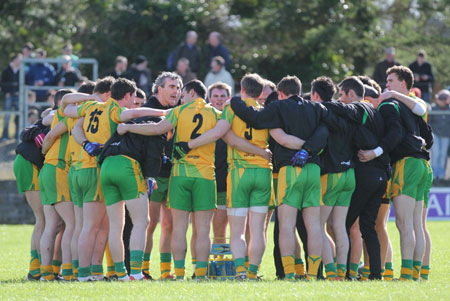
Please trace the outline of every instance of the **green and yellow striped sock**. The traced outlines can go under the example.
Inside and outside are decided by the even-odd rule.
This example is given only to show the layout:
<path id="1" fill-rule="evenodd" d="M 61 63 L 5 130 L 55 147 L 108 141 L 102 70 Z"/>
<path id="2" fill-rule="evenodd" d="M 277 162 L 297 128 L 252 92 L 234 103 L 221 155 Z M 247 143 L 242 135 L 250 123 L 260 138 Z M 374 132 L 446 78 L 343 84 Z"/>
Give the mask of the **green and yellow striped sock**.
<path id="1" fill-rule="evenodd" d="M 107 272 L 106 276 L 109 277 L 110 277 L 115 274 L 114 263 L 114 261 L 113 261 L 109 246 L 109 243 L 107 243 L 105 251 L 105 254 L 107 266 Z"/>
<path id="2" fill-rule="evenodd" d="M 337 271 L 339 279 L 340 280 L 345 280 L 345 276 L 347 271 L 347 267 L 346 264 L 337 264 Z"/>
<path id="3" fill-rule="evenodd" d="M 363 281 L 367 281 L 369 277 L 370 273 L 370 267 L 365 265 L 362 270 L 361 279 Z"/>
<path id="4" fill-rule="evenodd" d="M 237 275 L 241 273 L 245 273 L 246 271 L 245 263 L 245 259 L 243 258 L 238 258 L 234 259 L 234 260 L 236 272 Z"/>
<path id="5" fill-rule="evenodd" d="M 161 278 L 164 279 L 170 276 L 171 270 L 171 266 L 172 254 L 170 253 L 160 253 L 160 264 Z"/>
<path id="6" fill-rule="evenodd" d="M 89 277 L 90 275 L 90 266 L 86 266 L 88 267 L 79 267 L 78 270 L 78 278 L 82 278 Z"/>
<path id="7" fill-rule="evenodd" d="M 425 265 L 421 267 L 420 275 L 422 280 L 424 281 L 428 281 L 429 274 L 430 270 L 430 266 L 429 265 Z"/>
<path id="8" fill-rule="evenodd" d="M 47 265 L 45 266 L 41 266 L 41 276 L 46 280 L 50 281 L 54 280 L 54 276 L 53 269 L 52 265 Z"/>
<path id="9" fill-rule="evenodd" d="M 142 271 L 149 275 L 150 275 L 150 253 L 144 253 L 143 260 Z"/>
<path id="10" fill-rule="evenodd" d="M 285 275 L 285 279 L 288 280 L 294 279 L 295 269 L 295 259 L 293 255 L 289 255 L 287 256 L 282 256 L 282 262 L 284 270 Z"/>
<path id="11" fill-rule="evenodd" d="M 101 265 L 91 265 L 91 275 L 103 275 L 103 266 Z"/>
<path id="12" fill-rule="evenodd" d="M 184 259 L 182 260 L 174 260 L 174 266 L 176 279 L 184 279 L 185 275 L 185 261 Z"/>
<path id="13" fill-rule="evenodd" d="M 79 260 L 72 260 L 73 275 L 76 280 L 78 278 L 78 274 Z"/>
<path id="14" fill-rule="evenodd" d="M 294 259 L 295 269 L 295 274 L 300 276 L 304 276 L 305 274 L 305 268 L 304 263 L 302 259 L 303 258 L 296 258 Z"/>
<path id="15" fill-rule="evenodd" d="M 393 275 L 394 275 L 392 262 L 386 262 L 385 265 L 385 267 L 383 275 L 383 279 L 386 281 L 392 281 L 393 279 Z"/>
<path id="16" fill-rule="evenodd" d="M 52 260 L 52 265 L 53 273 L 58 274 L 62 273 L 61 272 L 61 268 L 62 262 L 58 260 Z"/>
<path id="17" fill-rule="evenodd" d="M 245 256 L 245 266 L 247 270 L 249 267 L 249 256 Z"/>
<path id="18" fill-rule="evenodd" d="M 358 271 L 359 265 L 358 263 L 350 263 L 350 269 L 349 274 L 352 279 L 356 279 L 357 275 L 358 275 Z"/>
<path id="19" fill-rule="evenodd" d="M 115 262 L 114 265 L 115 270 L 119 280 L 127 277 L 128 276 L 127 273 L 125 266 L 124 261 L 120 261 L 122 262 Z"/>
<path id="20" fill-rule="evenodd" d="M 258 269 L 258 265 L 249 264 L 249 267 L 247 271 L 247 278 L 250 280 L 255 280 L 257 279 Z"/>
<path id="21" fill-rule="evenodd" d="M 31 250 L 31 257 L 29 269 L 29 273 L 35 278 L 37 278 L 41 276 L 40 266 L 39 257 L 37 251 L 38 250 Z"/>
<path id="22" fill-rule="evenodd" d="M 195 274 L 196 278 L 202 279 L 206 278 L 207 268 L 208 264 L 205 260 L 205 262 L 201 261 L 197 261 L 196 265 Z"/>
<path id="23" fill-rule="evenodd" d="M 73 267 L 72 263 L 64 263 L 66 264 L 62 264 L 62 275 L 64 279 L 64 280 L 69 281 L 73 279 Z"/>
<path id="24" fill-rule="evenodd" d="M 404 259 L 406 260 L 402 260 L 401 273 L 399 280 L 403 281 L 407 281 L 412 279 L 413 269 L 413 260 L 411 259 L 412 260 Z"/>
<path id="25" fill-rule="evenodd" d="M 338 276 L 336 267 L 334 263 L 333 261 L 333 263 L 325 264 L 325 268 L 326 276 L 327 280 L 336 280 L 336 279 Z"/>
<path id="26" fill-rule="evenodd" d="M 413 261 L 413 280 L 417 281 L 420 280 L 420 271 L 422 266 L 422 262 L 420 261 Z"/>
<path id="27" fill-rule="evenodd" d="M 309 256 L 308 257 L 308 271 L 307 278 L 308 280 L 312 280 L 317 278 L 317 274 L 318 272 L 319 266 L 322 260 L 321 256 L 317 255 L 311 255 Z"/>
<path id="28" fill-rule="evenodd" d="M 130 250 L 130 274 L 134 275 L 137 274 L 141 274 L 143 261 L 144 252 L 140 250 Z"/>

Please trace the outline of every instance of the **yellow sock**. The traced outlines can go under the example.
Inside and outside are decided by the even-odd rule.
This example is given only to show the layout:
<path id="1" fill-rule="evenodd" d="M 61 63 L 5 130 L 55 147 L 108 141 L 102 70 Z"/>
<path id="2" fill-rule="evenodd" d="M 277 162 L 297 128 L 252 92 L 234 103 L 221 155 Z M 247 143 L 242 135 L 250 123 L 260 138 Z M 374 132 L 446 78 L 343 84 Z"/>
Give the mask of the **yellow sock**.
<path id="1" fill-rule="evenodd" d="M 249 267 L 249 256 L 245 256 L 245 266 L 247 270 Z"/>
<path id="2" fill-rule="evenodd" d="M 176 279 L 184 279 L 185 273 L 185 260 L 174 260 L 174 267 Z"/>
<path id="3" fill-rule="evenodd" d="M 363 281 L 367 281 L 370 274 L 370 267 L 365 265 L 362 270 L 361 279 Z"/>
<path id="4" fill-rule="evenodd" d="M 385 269 L 383 275 L 383 279 L 386 281 L 392 281 L 393 279 L 394 273 L 392 265 L 392 262 L 386 262 L 385 265 Z"/>
<path id="5" fill-rule="evenodd" d="M 249 264 L 249 267 L 247 271 L 247 278 L 250 280 L 256 280 L 257 278 L 258 271 L 258 267 L 257 265 Z"/>
<path id="6" fill-rule="evenodd" d="M 37 278 L 41 276 L 40 267 L 39 257 L 37 251 L 35 250 L 31 250 L 31 257 L 29 269 L 29 273 L 34 277 Z"/>
<path id="7" fill-rule="evenodd" d="M 109 247 L 109 243 L 108 245 L 107 243 L 105 251 L 107 266 L 107 277 L 111 277 L 112 275 L 116 274 L 114 265 L 114 261 L 113 261 Z"/>
<path id="8" fill-rule="evenodd" d="M 64 278 L 64 280 L 68 281 L 73 279 L 73 276 L 72 263 L 64 263 L 66 264 L 62 264 L 62 275 Z"/>
<path id="9" fill-rule="evenodd" d="M 422 262 L 420 261 L 413 261 L 413 280 L 418 281 L 420 278 L 420 273 L 422 265 Z"/>
<path id="10" fill-rule="evenodd" d="M 297 275 L 304 276 L 305 274 L 305 269 L 303 260 L 300 258 L 295 258 L 295 274 Z"/>
<path id="11" fill-rule="evenodd" d="M 421 267 L 420 276 L 423 282 L 424 281 L 428 281 L 428 278 L 430 270 L 430 266 L 429 265 L 425 265 Z"/>
<path id="12" fill-rule="evenodd" d="M 399 279 L 399 280 L 404 281 L 410 280 L 412 279 L 413 269 L 413 260 L 407 260 L 403 259 L 402 262 L 401 271 L 401 275 Z"/>
<path id="13" fill-rule="evenodd" d="M 246 271 L 245 263 L 245 259 L 243 258 L 238 258 L 234 259 L 234 260 L 236 272 L 237 275 L 241 273 L 245 273 Z"/>
<path id="14" fill-rule="evenodd" d="M 41 266 L 41 271 L 42 277 L 46 280 L 54 280 L 54 276 L 53 269 L 52 265 L 47 265 L 45 266 Z"/>
<path id="15" fill-rule="evenodd" d="M 316 279 L 317 277 L 318 269 L 321 262 L 321 256 L 315 255 L 311 255 L 309 256 L 308 257 L 308 272 L 307 279 L 309 280 Z"/>
<path id="16" fill-rule="evenodd" d="M 160 264 L 161 278 L 165 278 L 170 277 L 171 268 L 171 264 L 172 254 L 170 253 L 160 253 Z"/>
<path id="17" fill-rule="evenodd" d="M 61 272 L 61 268 L 62 262 L 58 260 L 52 260 L 52 265 L 53 273 L 58 274 L 62 273 Z"/>
<path id="18" fill-rule="evenodd" d="M 286 279 L 293 279 L 295 271 L 295 263 L 294 256 L 290 255 L 286 256 L 282 256 L 282 262 Z"/>
<path id="19" fill-rule="evenodd" d="M 150 253 L 144 253 L 142 269 L 143 272 L 149 275 L 150 275 Z"/>
<path id="20" fill-rule="evenodd" d="M 207 272 L 207 267 L 208 263 L 207 262 L 197 261 L 196 265 L 195 274 L 196 277 L 205 277 Z"/>

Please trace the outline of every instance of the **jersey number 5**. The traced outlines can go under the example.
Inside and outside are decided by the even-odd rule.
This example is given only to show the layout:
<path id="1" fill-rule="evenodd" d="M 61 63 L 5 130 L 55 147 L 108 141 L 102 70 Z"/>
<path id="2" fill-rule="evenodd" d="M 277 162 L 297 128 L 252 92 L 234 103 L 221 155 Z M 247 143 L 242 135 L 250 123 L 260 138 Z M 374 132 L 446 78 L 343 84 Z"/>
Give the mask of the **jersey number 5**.
<path id="1" fill-rule="evenodd" d="M 96 109 L 90 113 L 89 125 L 88 126 L 86 130 L 86 132 L 90 132 L 94 134 L 98 132 L 99 123 L 99 119 L 98 116 L 99 116 L 104 112 L 101 110 Z"/>
<path id="2" fill-rule="evenodd" d="M 193 139 L 197 138 L 197 137 L 201 135 L 198 132 L 202 125 L 203 121 L 203 117 L 202 115 L 198 113 L 193 116 L 193 123 L 198 123 L 192 132 L 190 138 Z"/>

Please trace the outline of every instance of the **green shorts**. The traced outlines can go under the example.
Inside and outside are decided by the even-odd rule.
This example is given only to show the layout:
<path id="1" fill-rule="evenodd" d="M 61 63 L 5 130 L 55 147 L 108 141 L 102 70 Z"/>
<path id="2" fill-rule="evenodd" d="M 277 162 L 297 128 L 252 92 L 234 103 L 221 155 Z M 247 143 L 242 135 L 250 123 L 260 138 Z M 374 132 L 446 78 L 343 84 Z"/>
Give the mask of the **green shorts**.
<path id="1" fill-rule="evenodd" d="M 352 195 L 355 189 L 355 177 L 354 170 L 355 169 L 351 168 L 345 172 L 339 173 L 333 173 L 325 174 L 321 176 L 321 204 L 328 206 L 338 206 L 349 207 Z"/>
<path id="2" fill-rule="evenodd" d="M 68 171 L 57 167 L 53 165 L 49 164 L 44 164 L 39 174 L 39 183 L 41 200 L 43 205 L 52 205 L 57 203 L 66 201 L 70 201 L 70 195 L 68 183 Z"/>
<path id="3" fill-rule="evenodd" d="M 71 190 L 77 199 L 77 203 L 80 208 L 83 207 L 84 203 L 95 201 L 99 201 L 103 202 L 103 197 L 100 186 L 99 175 L 100 169 L 96 167 L 91 168 L 75 169 L 72 174 L 71 182 L 72 186 Z"/>
<path id="4" fill-rule="evenodd" d="M 226 191 L 221 191 L 223 192 L 217 192 L 217 206 L 226 206 L 226 199 L 227 195 Z"/>
<path id="5" fill-rule="evenodd" d="M 411 157 L 406 157 L 394 163 L 393 168 L 393 173 L 391 185 L 391 199 L 397 196 L 402 195 L 406 195 L 413 198 L 417 201 L 423 200 L 428 176 L 425 160 Z"/>
<path id="6" fill-rule="evenodd" d="M 277 189 L 278 185 L 278 173 L 273 173 L 273 185 L 272 189 L 271 198 L 269 204 L 269 210 L 273 210 L 278 207 Z"/>
<path id="7" fill-rule="evenodd" d="M 68 172 L 68 181 L 69 187 L 70 197 L 74 205 L 80 208 L 82 208 L 82 200 L 80 203 L 80 200 L 77 194 L 76 194 L 74 182 L 74 174 L 76 170 L 75 169 L 73 166 L 71 166 Z"/>
<path id="8" fill-rule="evenodd" d="M 13 167 L 14 172 L 19 193 L 23 193 L 27 191 L 39 191 L 39 171 L 37 167 L 29 161 L 24 158 L 19 154 L 18 154 L 15 159 Z"/>
<path id="9" fill-rule="evenodd" d="M 280 169 L 278 179 L 278 192 L 277 192 L 279 204 L 287 204 L 300 210 L 303 208 L 320 206 L 321 189 L 320 168 L 317 164 L 309 163 L 302 168 L 289 166 L 284 166 Z"/>
<path id="10" fill-rule="evenodd" d="M 169 178 L 167 177 L 158 177 L 156 178 L 157 186 L 158 188 L 152 191 L 152 193 L 150 197 L 150 201 L 155 202 L 161 203 L 167 200 L 168 189 L 169 183 Z"/>
<path id="11" fill-rule="evenodd" d="M 103 162 L 100 173 L 100 178 L 101 186 L 105 201 L 105 205 L 108 206 L 124 200 L 125 201 L 139 198 L 147 193 L 147 183 L 143 176 L 139 162 L 129 157 L 121 155 L 107 157 Z"/>
<path id="12" fill-rule="evenodd" d="M 424 202 L 424 208 L 428 208 L 428 206 L 429 194 L 432 186 L 433 180 L 433 172 L 429 162 L 427 161 L 426 160 L 427 176 L 427 177 L 425 189 L 423 198 Z"/>
<path id="13" fill-rule="evenodd" d="M 251 168 L 247 169 L 243 168 L 231 168 L 228 173 L 227 178 L 227 208 L 247 208 L 257 206 L 269 206 L 272 190 L 272 170 L 268 168 Z"/>
<path id="14" fill-rule="evenodd" d="M 216 200 L 217 196 L 216 187 L 216 181 L 201 178 L 180 176 L 171 176 L 169 180 L 168 203 L 168 207 L 171 208 L 190 212 L 195 211 L 210 210 L 216 208 Z"/>

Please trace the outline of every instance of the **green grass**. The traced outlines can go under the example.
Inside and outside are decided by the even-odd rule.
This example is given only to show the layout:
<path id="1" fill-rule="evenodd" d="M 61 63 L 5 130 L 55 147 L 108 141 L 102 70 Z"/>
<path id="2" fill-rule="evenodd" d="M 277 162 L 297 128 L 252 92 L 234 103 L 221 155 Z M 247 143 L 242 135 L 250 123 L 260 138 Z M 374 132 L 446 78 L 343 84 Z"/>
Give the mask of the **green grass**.
<path id="1" fill-rule="evenodd" d="M 258 299 L 292 299 L 296 298 L 323 299 L 329 298 L 347 300 L 362 300 L 417 299 L 448 300 L 450 289 L 449 281 L 450 261 L 450 242 L 449 238 L 450 222 L 429 222 L 429 229 L 432 236 L 433 244 L 430 281 L 425 283 L 409 282 L 329 282 L 325 281 L 311 282 L 298 282 L 292 283 L 274 280 L 275 272 L 272 256 L 273 243 L 270 237 L 261 269 L 264 281 L 260 282 L 226 282 L 212 281 L 204 283 L 198 283 L 190 281 L 182 282 L 162 282 L 158 281 L 148 282 L 116 283 L 53 283 L 25 282 L 25 276 L 28 270 L 29 250 L 29 240 L 31 235 L 32 227 L 27 225 L 11 226 L 0 226 L 0 299 L 60 299 L 65 298 L 76 299 L 104 299 L 108 298 L 121 299 L 194 299 L 198 300 L 213 299 L 231 299 L 244 298 L 253 300 Z M 394 249 L 394 259 L 395 277 L 399 276 L 400 265 L 399 238 L 394 223 L 389 222 L 389 231 Z M 153 275 L 159 275 L 159 252 L 153 252 L 151 260 L 151 271 Z M 187 275 L 192 274 L 189 254 L 187 254 Z"/>

